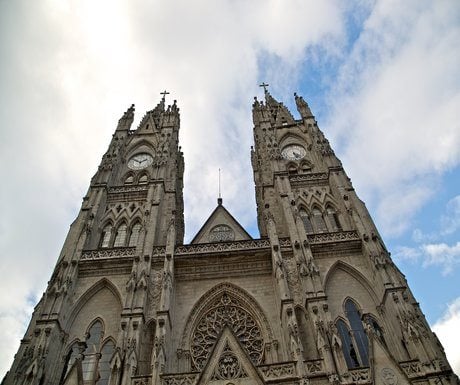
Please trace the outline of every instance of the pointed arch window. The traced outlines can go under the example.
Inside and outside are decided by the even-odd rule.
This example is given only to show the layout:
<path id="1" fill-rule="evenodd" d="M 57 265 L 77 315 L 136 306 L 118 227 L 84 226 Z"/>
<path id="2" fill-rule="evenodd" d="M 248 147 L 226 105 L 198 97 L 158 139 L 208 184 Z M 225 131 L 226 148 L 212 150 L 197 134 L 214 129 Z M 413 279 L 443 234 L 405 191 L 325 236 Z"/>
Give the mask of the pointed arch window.
<path id="1" fill-rule="evenodd" d="M 133 184 L 134 180 L 133 176 L 131 175 L 130 175 L 126 178 L 124 183 L 127 184 Z"/>
<path id="2" fill-rule="evenodd" d="M 147 184 L 148 182 L 148 176 L 145 174 L 143 174 L 139 179 L 138 183 L 141 184 Z"/>
<path id="3" fill-rule="evenodd" d="M 68 353 L 65 358 L 65 363 L 60 382 L 61 385 L 64 381 L 65 377 L 68 373 L 72 367 L 75 361 L 78 356 L 80 351 L 78 342 L 73 343 L 70 348 Z"/>
<path id="4" fill-rule="evenodd" d="M 308 214 L 304 209 L 300 209 L 299 213 L 303 223 L 306 233 L 309 234 L 314 232 L 313 229 L 312 222 L 311 224 L 310 218 Z"/>
<path id="5" fill-rule="evenodd" d="M 312 211 L 313 217 L 312 216 L 314 228 L 318 232 L 327 232 L 327 228 L 323 216 L 321 212 L 318 208 L 314 208 Z"/>
<path id="6" fill-rule="evenodd" d="M 110 246 L 110 243 L 112 231 L 112 226 L 113 225 L 109 224 L 105 226 L 102 232 L 101 237 L 100 247 L 106 248 Z"/>
<path id="7" fill-rule="evenodd" d="M 348 368 L 352 368 L 359 367 L 360 365 L 356 352 L 356 348 L 352 339 L 350 331 L 347 325 L 343 320 L 339 319 L 336 323 L 337 328 L 342 342 L 342 346 L 343 352 Z"/>
<path id="8" fill-rule="evenodd" d="M 338 219 L 338 216 L 335 210 L 330 206 L 328 206 L 326 210 L 329 223 L 332 229 L 332 231 L 338 231 L 342 230 L 342 228 Z"/>
<path id="9" fill-rule="evenodd" d="M 129 238 L 128 246 L 136 246 L 138 242 L 140 234 L 141 229 L 141 225 L 138 221 L 131 229 L 131 232 Z"/>
<path id="10" fill-rule="evenodd" d="M 80 351 L 81 345 L 86 345 L 83 355 L 82 366 L 82 374 L 84 384 L 104 385 L 108 385 L 111 372 L 110 361 L 115 351 L 115 342 L 111 339 L 107 339 L 104 343 L 103 339 L 104 333 L 102 321 L 96 320 L 89 329 L 86 335 L 86 339 L 85 343 L 81 343 L 77 342 L 73 344 L 66 358 L 66 362 L 60 383 L 62 384 L 66 377 Z"/>
<path id="11" fill-rule="evenodd" d="M 355 304 L 350 298 L 345 303 L 345 312 L 350 324 L 351 328 L 351 332 L 357 346 L 359 354 L 361 358 L 361 362 L 362 366 L 368 366 L 368 339 L 364 329 L 361 317 Z"/>
<path id="12" fill-rule="evenodd" d="M 384 346 L 387 346 L 385 340 L 383 331 L 377 321 L 370 315 L 366 315 L 365 318 L 365 322 L 370 326 L 371 330 L 377 338 L 381 341 Z"/>
<path id="13" fill-rule="evenodd" d="M 336 325 L 342 341 L 342 348 L 348 368 L 353 368 L 362 366 L 366 367 L 369 366 L 369 354 L 368 339 L 364 329 L 360 314 L 356 305 L 351 299 L 347 299 L 344 305 L 346 318 L 348 319 L 349 326 L 342 320 L 337 320 Z"/>
<path id="14" fill-rule="evenodd" d="M 114 242 L 114 247 L 121 247 L 125 246 L 126 242 L 127 232 L 127 225 L 124 223 L 123 223 L 118 227 Z"/>

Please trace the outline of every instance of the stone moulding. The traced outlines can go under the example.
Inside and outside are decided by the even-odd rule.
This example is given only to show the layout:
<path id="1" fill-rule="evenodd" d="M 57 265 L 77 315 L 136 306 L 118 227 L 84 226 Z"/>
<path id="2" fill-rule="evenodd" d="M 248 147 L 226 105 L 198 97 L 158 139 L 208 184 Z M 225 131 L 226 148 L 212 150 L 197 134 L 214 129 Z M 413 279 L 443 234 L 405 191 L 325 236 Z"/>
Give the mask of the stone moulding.
<path id="1" fill-rule="evenodd" d="M 194 374 L 178 374 L 162 375 L 161 377 L 161 381 L 162 385 L 194 385 L 196 382 L 198 377 L 198 373 Z"/>
<path id="2" fill-rule="evenodd" d="M 328 174 L 326 173 L 310 173 L 306 174 L 294 175 L 289 176 L 289 179 L 292 185 L 300 184 L 304 185 L 309 183 L 317 185 L 318 183 L 322 184 L 323 183 L 327 183 L 329 178 Z"/>
<path id="3" fill-rule="evenodd" d="M 311 360 L 305 361 L 305 365 L 307 372 L 308 376 L 314 376 L 319 374 L 323 374 L 323 360 L 321 359 L 317 359 L 315 360 Z"/>
<path id="4" fill-rule="evenodd" d="M 80 260 L 91 260 L 108 259 L 119 258 L 134 257 L 136 248 L 134 247 L 122 247 L 118 248 L 103 249 L 95 250 L 83 251 Z"/>
<path id="5" fill-rule="evenodd" d="M 345 384 L 370 384 L 372 381 L 370 368 L 359 368 L 351 370 L 343 376 L 342 383 Z"/>
<path id="6" fill-rule="evenodd" d="M 287 363 L 264 365 L 258 367 L 263 376 L 263 379 L 266 381 L 272 380 L 289 379 L 296 376 L 295 362 L 287 362 Z"/>
<path id="7" fill-rule="evenodd" d="M 320 244 L 340 242 L 347 241 L 353 241 L 357 240 L 360 241 L 359 234 L 355 231 L 342 231 L 338 232 L 328 233 L 314 234 L 308 235 L 309 243 L 314 244 Z"/>
<path id="8" fill-rule="evenodd" d="M 145 376 L 133 376 L 132 379 L 132 385 L 150 385 L 151 383 L 151 376 L 149 375 Z"/>
<path id="9" fill-rule="evenodd" d="M 222 242 L 176 246 L 175 255 L 179 257 L 182 256 L 206 254 L 221 253 L 270 249 L 271 245 L 269 239 L 257 239 L 251 240 L 228 242 Z M 317 234 L 308 235 L 308 240 L 311 245 L 320 246 L 335 243 L 340 243 L 354 241 L 361 242 L 357 231 L 341 231 L 341 232 Z M 119 258 L 134 257 L 135 253 L 135 247 L 121 247 L 119 248 L 114 248 L 94 250 L 88 250 L 82 252 L 81 260 L 93 260 Z M 153 256 L 158 258 L 165 255 L 165 246 L 153 247 Z M 291 241 L 287 238 L 282 238 L 279 240 L 281 248 L 286 248 L 291 247 Z"/>

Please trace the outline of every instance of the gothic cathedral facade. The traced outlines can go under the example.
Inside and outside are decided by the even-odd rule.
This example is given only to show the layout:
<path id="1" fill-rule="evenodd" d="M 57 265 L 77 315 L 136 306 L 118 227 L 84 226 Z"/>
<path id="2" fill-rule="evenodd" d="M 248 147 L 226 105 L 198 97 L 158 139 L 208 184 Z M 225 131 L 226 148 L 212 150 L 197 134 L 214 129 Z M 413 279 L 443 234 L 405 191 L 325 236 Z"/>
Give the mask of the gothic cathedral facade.
<path id="1" fill-rule="evenodd" d="M 452 372 L 441 345 L 430 329 L 403 276 L 393 262 L 363 202 L 359 198 L 303 97 L 294 95 L 300 119 L 295 119 L 288 109 L 265 90 L 265 100 L 253 102 L 254 146 L 251 151 L 260 239 L 253 239 L 218 200 L 217 207 L 190 243 L 184 245 L 183 154 L 179 145 L 179 109 L 175 103 L 166 107 L 164 96 L 156 107 L 144 115 L 137 129 L 131 130 L 135 107 L 130 107 L 119 121 L 111 142 L 91 183 L 77 218 L 72 224 L 46 291 L 37 306 L 13 363 L 2 384 L 9 385 L 250 385 L 276 384 L 295 385 L 334 384 L 420 385 L 459 384 L 457 376 Z"/>

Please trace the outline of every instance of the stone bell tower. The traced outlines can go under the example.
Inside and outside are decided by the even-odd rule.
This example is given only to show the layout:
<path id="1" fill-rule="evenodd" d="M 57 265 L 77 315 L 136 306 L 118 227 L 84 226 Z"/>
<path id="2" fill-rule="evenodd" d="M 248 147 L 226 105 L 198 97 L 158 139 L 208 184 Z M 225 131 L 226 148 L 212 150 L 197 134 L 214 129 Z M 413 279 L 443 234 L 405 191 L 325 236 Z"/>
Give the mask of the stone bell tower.
<path id="1" fill-rule="evenodd" d="M 131 130 L 134 117 L 134 105 L 129 108 L 120 119 L 109 146 L 91 183 L 77 218 L 72 224 L 53 274 L 42 298 L 36 307 L 28 329 L 17 353 L 12 367 L 4 380 L 3 384 L 130 384 L 132 374 L 150 374 L 156 318 L 160 316 L 167 320 L 169 316 L 169 302 L 172 286 L 165 283 L 171 280 L 169 262 L 164 260 L 165 285 L 159 285 L 160 276 L 151 275 L 152 249 L 160 245 L 172 250 L 176 244 L 182 244 L 184 233 L 183 198 L 183 155 L 178 144 L 179 126 L 179 109 L 175 103 L 165 107 L 165 92 L 159 104 L 144 115 L 137 129 Z"/>
<path id="2" fill-rule="evenodd" d="M 398 384 L 442 382 L 457 383 L 457 377 L 452 373 L 441 345 L 430 329 L 402 274 L 394 264 L 364 204 L 358 197 L 340 162 L 318 125 L 308 105 L 301 96 L 294 94 L 300 119 L 295 119 L 283 104 L 275 100 L 264 85 L 265 101 L 255 100 L 253 104 L 254 140 L 252 155 L 259 229 L 262 237 L 268 237 L 272 248 L 273 272 L 283 332 L 292 359 L 296 361 L 299 376 L 313 383 L 322 383 L 321 377 L 333 384 Z M 287 249 L 283 243 L 293 245 Z"/>

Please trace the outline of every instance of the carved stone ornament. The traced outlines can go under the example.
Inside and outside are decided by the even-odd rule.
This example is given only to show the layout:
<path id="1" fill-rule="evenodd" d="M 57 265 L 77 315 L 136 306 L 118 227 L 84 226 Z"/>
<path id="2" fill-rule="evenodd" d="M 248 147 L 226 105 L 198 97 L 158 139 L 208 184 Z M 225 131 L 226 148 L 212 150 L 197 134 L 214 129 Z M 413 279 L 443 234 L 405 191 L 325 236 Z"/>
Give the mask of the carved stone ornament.
<path id="1" fill-rule="evenodd" d="M 223 294 L 210 305 L 209 309 L 201 318 L 192 334 L 191 343 L 191 355 L 194 368 L 198 370 L 202 370 L 207 362 L 211 351 L 225 325 L 228 325 L 236 336 L 254 364 L 259 364 L 263 355 L 263 349 L 264 343 L 260 327 L 249 312 L 243 308 L 239 302 L 224 292 Z"/>
<path id="2" fill-rule="evenodd" d="M 398 383 L 398 379 L 397 375 L 392 368 L 383 368 L 381 371 L 380 375 L 382 380 L 385 385 L 397 385 Z"/>
<path id="3" fill-rule="evenodd" d="M 219 357 L 218 365 L 216 366 L 212 380 L 220 380 L 235 379 L 244 377 L 248 377 L 244 369 L 241 365 L 237 357 L 231 350 L 227 344 L 220 358 Z"/>

